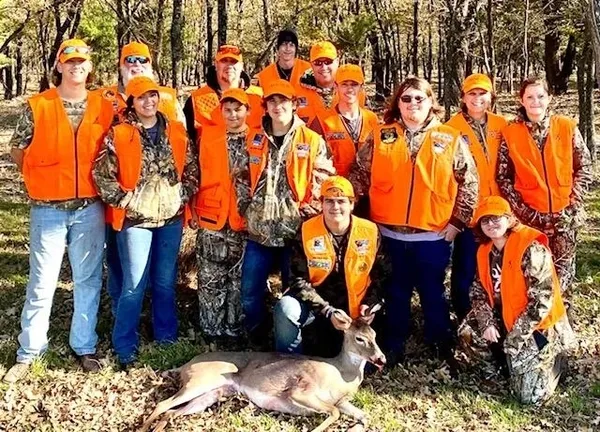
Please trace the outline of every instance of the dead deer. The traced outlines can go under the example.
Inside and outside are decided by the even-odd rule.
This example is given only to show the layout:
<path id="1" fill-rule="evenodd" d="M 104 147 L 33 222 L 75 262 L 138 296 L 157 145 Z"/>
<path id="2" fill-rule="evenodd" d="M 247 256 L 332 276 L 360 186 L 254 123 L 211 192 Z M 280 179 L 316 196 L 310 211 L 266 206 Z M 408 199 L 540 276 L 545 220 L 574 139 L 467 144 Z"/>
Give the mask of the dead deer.
<path id="1" fill-rule="evenodd" d="M 380 369 L 385 365 L 385 357 L 375 340 L 375 331 L 362 319 L 352 320 L 345 315 L 344 341 L 340 354 L 332 359 L 289 354 L 261 352 L 212 352 L 199 355 L 178 369 L 182 388 L 173 396 L 157 404 L 156 408 L 143 424 L 140 431 L 147 431 L 153 422 L 164 413 L 163 419 L 155 427 L 154 432 L 162 431 L 170 419 L 184 415 L 202 412 L 220 399 L 237 393 L 243 395 L 260 408 L 295 415 L 309 415 L 317 413 L 326 413 L 330 415 L 313 432 L 324 431 L 340 418 L 340 413 L 347 414 L 359 422 L 351 430 L 356 431 L 364 430 L 367 423 L 365 413 L 350 402 L 361 383 L 366 362 L 370 362 Z"/>

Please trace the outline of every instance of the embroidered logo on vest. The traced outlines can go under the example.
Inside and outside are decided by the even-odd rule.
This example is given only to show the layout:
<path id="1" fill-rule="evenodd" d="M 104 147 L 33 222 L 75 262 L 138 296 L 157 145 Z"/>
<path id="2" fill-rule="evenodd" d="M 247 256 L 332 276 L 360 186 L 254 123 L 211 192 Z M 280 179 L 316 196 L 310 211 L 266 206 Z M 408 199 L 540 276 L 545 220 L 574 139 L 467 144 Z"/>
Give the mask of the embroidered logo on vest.
<path id="1" fill-rule="evenodd" d="M 249 162 L 250 164 L 254 164 L 259 165 L 261 162 L 261 158 L 257 156 L 254 155 L 249 157 Z"/>
<path id="2" fill-rule="evenodd" d="M 254 137 L 251 145 L 254 147 L 262 147 L 262 143 L 264 135 L 262 134 L 256 134 Z"/>
<path id="3" fill-rule="evenodd" d="M 358 253 L 362 255 L 366 254 L 367 253 L 369 248 L 370 242 L 368 239 L 357 239 L 359 240 L 355 240 L 355 245 Z"/>
<path id="4" fill-rule="evenodd" d="M 298 143 L 296 146 L 296 153 L 298 158 L 307 158 L 309 154 L 310 147 L 308 144 L 304 143 Z"/>
<path id="5" fill-rule="evenodd" d="M 304 107 L 308 106 L 308 102 L 306 97 L 299 97 L 298 96 L 297 101 L 299 107 Z"/>
<path id="6" fill-rule="evenodd" d="M 318 236 L 320 237 L 317 237 L 312 240 L 311 251 L 315 253 L 322 253 L 326 251 L 325 240 L 326 239 L 322 236 Z"/>
<path id="7" fill-rule="evenodd" d="M 326 139 L 329 140 L 342 140 L 345 138 L 345 134 L 342 132 L 334 132 L 327 134 Z"/>
<path id="8" fill-rule="evenodd" d="M 329 259 L 312 259 L 308 261 L 308 267 L 323 269 L 328 270 L 331 268 L 331 263 Z"/>
<path id="9" fill-rule="evenodd" d="M 393 143 L 397 140 L 398 136 L 398 134 L 396 128 L 392 127 L 390 128 L 382 128 L 380 132 L 380 136 L 381 142 L 385 144 L 389 144 Z"/>

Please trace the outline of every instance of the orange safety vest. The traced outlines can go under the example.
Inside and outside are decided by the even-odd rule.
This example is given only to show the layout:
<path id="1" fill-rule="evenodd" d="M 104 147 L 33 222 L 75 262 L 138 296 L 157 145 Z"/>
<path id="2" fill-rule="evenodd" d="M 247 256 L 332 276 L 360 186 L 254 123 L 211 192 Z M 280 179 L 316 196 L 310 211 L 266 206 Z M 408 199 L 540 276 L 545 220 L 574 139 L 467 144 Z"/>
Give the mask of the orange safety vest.
<path id="1" fill-rule="evenodd" d="M 142 164 L 142 144 L 139 130 L 135 127 L 127 123 L 121 123 L 113 127 L 115 152 L 118 160 L 118 180 L 121 187 L 125 192 L 133 191 L 138 183 L 141 172 Z M 187 133 L 183 124 L 179 122 L 167 122 L 166 135 L 171 146 L 174 159 L 174 163 L 178 174 L 178 178 L 181 179 L 185 164 L 188 141 Z M 119 231 L 122 229 L 126 215 L 126 210 L 110 206 L 106 207 L 106 222 L 111 223 L 114 230 Z"/>
<path id="2" fill-rule="evenodd" d="M 505 246 L 502 262 L 502 273 L 500 291 L 502 306 L 502 315 L 505 327 L 509 333 L 512 329 L 514 324 L 519 317 L 526 309 L 529 302 L 527 282 L 521 267 L 524 254 L 531 243 L 535 240 L 548 247 L 548 238 L 543 233 L 525 225 L 519 224 L 509 236 Z M 480 246 L 477 253 L 477 262 L 479 279 L 487 294 L 491 307 L 495 305 L 490 265 L 490 255 L 493 244 L 491 241 Z M 536 330 L 544 330 L 554 325 L 566 313 L 560 290 L 560 283 L 553 265 L 552 272 L 553 287 L 551 308 L 536 327 Z"/>
<path id="3" fill-rule="evenodd" d="M 286 167 L 287 181 L 298 203 L 305 203 L 311 200 L 311 187 L 313 179 L 313 167 L 319 148 L 321 137 L 316 133 L 305 126 L 299 126 L 294 132 L 287 158 Z M 251 193 L 254 194 L 260 178 L 267 164 L 269 148 L 268 139 L 263 130 L 253 130 L 248 134 L 247 143 L 247 148 L 249 156 L 249 165 L 251 185 Z"/>
<path id="4" fill-rule="evenodd" d="M 495 179 L 498 153 L 502 137 L 502 131 L 507 124 L 506 118 L 489 112 L 487 114 L 487 131 L 485 141 L 485 146 L 487 153 L 484 149 L 484 144 L 480 142 L 475 133 L 466 120 L 462 112 L 459 112 L 448 121 L 445 125 L 455 128 L 468 138 L 469 148 L 474 158 L 477 167 L 479 178 L 479 199 L 489 196 L 500 196 L 500 191 Z"/>
<path id="5" fill-rule="evenodd" d="M 323 123 L 323 130 L 326 141 L 333 155 L 333 163 L 337 173 L 342 176 L 347 177 L 349 173 L 351 164 L 355 161 L 357 151 L 365 142 L 368 137 L 378 125 L 378 119 L 375 113 L 367 109 L 361 108 L 362 124 L 358 142 L 355 143 L 352 139 L 343 120 L 340 117 L 340 113 L 336 113 L 326 118 Z"/>
<path id="6" fill-rule="evenodd" d="M 307 125 L 311 126 L 316 119 L 320 124 L 322 131 L 323 129 L 323 123 L 326 118 L 337 113 L 334 107 L 339 103 L 339 98 L 336 91 L 334 94 L 332 103 L 330 108 L 326 108 L 322 98 L 318 92 L 310 88 L 305 87 L 301 85 L 296 89 L 297 95 L 297 114 Z M 360 107 L 364 107 L 366 103 L 366 94 L 363 88 L 358 96 L 359 103 Z"/>
<path id="7" fill-rule="evenodd" d="M 169 121 L 182 121 L 178 116 L 177 107 L 177 91 L 173 88 L 161 86 L 159 92 L 160 99 L 158 109 L 162 113 L 166 116 Z M 111 102 L 113 106 L 114 113 L 121 115 L 127 106 L 127 103 L 124 95 L 119 92 L 118 86 L 116 85 L 99 90 L 104 98 Z"/>
<path id="8" fill-rule="evenodd" d="M 202 127 L 206 126 L 223 125 L 224 121 L 220 109 L 220 102 L 218 94 L 209 85 L 205 85 L 191 93 L 194 116 L 195 127 L 197 131 L 197 136 L 200 137 Z M 250 128 L 260 128 L 262 124 L 262 119 L 264 112 L 262 105 L 262 88 L 251 85 L 246 91 L 249 100 L 250 110 L 246 122 Z"/>
<path id="9" fill-rule="evenodd" d="M 294 64 L 289 81 L 297 90 L 299 87 L 300 79 L 307 70 L 311 68 L 311 64 L 303 59 L 296 58 Z M 265 88 L 270 82 L 281 78 L 278 71 L 276 63 L 272 63 L 257 74 L 259 87 Z"/>
<path id="10" fill-rule="evenodd" d="M 31 143 L 24 151 L 23 166 L 23 177 L 29 197 L 36 200 L 58 201 L 71 199 L 96 197 L 98 193 L 92 178 L 92 169 L 103 139 L 110 126 L 112 119 L 112 106 L 95 92 L 88 92 L 86 109 L 77 130 L 75 131 L 66 113 L 57 89 L 53 88 L 31 97 L 28 101 L 32 111 L 34 127 Z"/>
<path id="11" fill-rule="evenodd" d="M 346 285 L 348 292 L 349 312 L 353 320 L 360 315 L 359 308 L 371 282 L 369 275 L 375 261 L 377 251 L 378 231 L 377 227 L 372 221 L 352 216 L 350 235 L 346 252 L 344 258 L 344 266 Z M 302 224 L 302 242 L 307 261 L 310 282 L 315 288 L 324 283 L 333 269 L 336 259 L 336 253 L 328 230 L 325 225 L 323 215 L 317 215 Z"/>
<path id="12" fill-rule="evenodd" d="M 576 124 L 573 120 L 562 116 L 552 116 L 547 138 L 542 153 L 523 122 L 519 122 L 508 125 L 503 132 L 508 148 L 510 157 L 514 165 L 515 175 L 515 190 L 520 193 L 525 203 L 532 208 L 540 212 L 559 212 L 570 204 L 570 197 L 573 187 L 573 140 Z"/>
<path id="13" fill-rule="evenodd" d="M 226 129 L 222 126 L 211 126 L 203 128 L 200 141 L 199 164 L 201 173 L 199 190 L 192 202 L 199 219 L 199 226 L 216 231 L 221 230 L 227 221 L 234 231 L 242 231 L 245 227 L 245 221 L 238 211 L 237 204 L 237 198 L 230 173 L 229 166 L 229 158 L 227 146 Z"/>
<path id="14" fill-rule="evenodd" d="M 378 126 L 374 132 L 374 145 L 371 172 L 370 200 L 371 218 L 374 222 L 388 225 L 403 226 L 438 232 L 447 225 L 451 217 L 457 195 L 458 185 L 453 172 L 453 162 L 460 135 L 458 131 L 448 126 L 442 125 L 431 128 L 427 131 L 413 164 L 410 151 L 404 137 L 404 129 L 397 123 Z"/>

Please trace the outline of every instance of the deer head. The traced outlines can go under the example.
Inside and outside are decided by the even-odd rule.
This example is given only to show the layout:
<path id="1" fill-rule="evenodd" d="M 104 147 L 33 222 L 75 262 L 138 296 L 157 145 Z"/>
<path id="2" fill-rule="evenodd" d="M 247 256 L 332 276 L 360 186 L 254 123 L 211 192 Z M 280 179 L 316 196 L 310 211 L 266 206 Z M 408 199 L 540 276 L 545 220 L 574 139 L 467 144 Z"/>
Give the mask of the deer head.
<path id="1" fill-rule="evenodd" d="M 365 317 L 360 317 L 356 319 L 352 320 L 348 317 L 347 326 L 344 330 L 344 346 L 343 350 L 347 353 L 361 358 L 371 363 L 380 370 L 385 366 L 386 362 L 385 356 L 376 342 L 376 333 L 367 322 L 369 316 L 374 314 L 382 307 L 379 304 L 372 307 L 368 312 Z"/>

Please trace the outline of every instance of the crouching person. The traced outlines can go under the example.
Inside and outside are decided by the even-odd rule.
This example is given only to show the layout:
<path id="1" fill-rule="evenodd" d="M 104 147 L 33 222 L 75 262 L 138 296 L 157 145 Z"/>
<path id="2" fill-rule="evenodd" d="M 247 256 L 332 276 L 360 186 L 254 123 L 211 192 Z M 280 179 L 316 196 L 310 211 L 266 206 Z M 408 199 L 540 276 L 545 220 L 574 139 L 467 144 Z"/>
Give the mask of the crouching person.
<path id="1" fill-rule="evenodd" d="M 183 124 L 168 121 L 165 115 L 157 110 L 159 101 L 159 87 L 150 77 L 134 77 L 126 86 L 127 106 L 124 122 L 111 128 L 94 168 L 94 178 L 101 197 L 108 206 L 107 217 L 116 233 L 116 241 L 123 274 L 121 293 L 116 304 L 116 312 L 112 338 L 114 348 L 121 366 L 126 367 L 136 359 L 139 340 L 138 330 L 143 301 L 147 285 L 151 286 L 153 336 L 158 343 L 170 343 L 177 339 L 177 322 L 175 292 L 177 260 L 182 233 L 184 206 L 196 191 L 199 174 L 197 159 Z"/>
<path id="2" fill-rule="evenodd" d="M 354 319 L 362 315 L 369 324 L 374 317 L 367 312 L 378 302 L 378 291 L 383 278 L 383 258 L 380 253 L 380 236 L 376 224 L 352 215 L 355 197 L 352 186 L 348 180 L 340 176 L 332 176 L 323 182 L 321 190 L 323 206 L 323 214 L 314 217 L 303 223 L 297 240 L 293 246 L 292 259 L 292 276 L 290 288 L 276 305 L 274 311 L 275 337 L 276 351 L 302 353 L 302 329 L 309 324 L 313 324 L 318 335 L 318 345 L 312 353 L 326 357 L 338 355 L 343 341 L 343 333 L 339 331 L 348 319 L 348 315 Z"/>
<path id="3" fill-rule="evenodd" d="M 477 252 L 477 276 L 471 294 L 474 315 L 483 337 L 487 341 L 494 356 L 509 379 L 511 390 L 521 402 L 539 404 L 548 399 L 555 390 L 565 362 L 565 352 L 575 344 L 574 335 L 566 314 L 560 291 L 560 285 L 548 245 L 548 239 L 543 233 L 517 222 L 511 211 L 509 204 L 503 198 L 491 196 L 483 199 L 474 217 L 475 231 L 483 242 Z"/>

